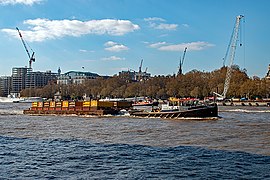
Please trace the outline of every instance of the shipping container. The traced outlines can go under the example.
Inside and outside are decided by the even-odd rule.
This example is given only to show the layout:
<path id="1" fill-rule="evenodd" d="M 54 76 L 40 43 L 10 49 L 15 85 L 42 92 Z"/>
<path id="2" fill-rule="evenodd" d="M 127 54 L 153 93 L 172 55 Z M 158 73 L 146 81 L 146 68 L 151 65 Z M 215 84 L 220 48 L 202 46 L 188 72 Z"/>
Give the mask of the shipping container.
<path id="1" fill-rule="evenodd" d="M 50 101 L 50 107 L 54 108 L 56 103 L 54 102 L 56 101 Z"/>
<path id="2" fill-rule="evenodd" d="M 38 105 L 38 103 L 36 102 L 32 102 L 32 107 L 37 107 Z"/>
<path id="3" fill-rule="evenodd" d="M 43 107 L 43 102 L 38 102 L 38 107 Z"/>
<path id="4" fill-rule="evenodd" d="M 114 102 L 108 101 L 98 101 L 97 106 L 98 107 L 105 108 L 114 107 Z"/>
<path id="5" fill-rule="evenodd" d="M 64 108 L 68 108 L 69 106 L 69 102 L 67 101 L 63 101 L 62 104 L 63 109 Z"/>
<path id="6" fill-rule="evenodd" d="M 93 101 L 84 101 L 83 103 L 83 107 L 90 107 L 92 102 Z"/>
<path id="7" fill-rule="evenodd" d="M 77 108 L 78 106 L 81 107 L 83 106 L 83 102 L 81 101 L 77 101 L 76 100 L 75 105 Z"/>
<path id="8" fill-rule="evenodd" d="M 97 107 L 98 105 L 98 101 L 96 100 L 92 100 L 91 103 L 91 107 Z"/>
<path id="9" fill-rule="evenodd" d="M 50 103 L 48 102 L 44 102 L 43 106 L 45 107 L 49 107 L 50 105 Z"/>
<path id="10" fill-rule="evenodd" d="M 70 102 L 69 103 L 69 108 L 74 107 L 75 107 L 75 103 L 76 102 L 72 101 Z"/>
<path id="11" fill-rule="evenodd" d="M 55 105 L 55 110 L 58 111 L 62 110 L 62 102 L 56 102 Z"/>

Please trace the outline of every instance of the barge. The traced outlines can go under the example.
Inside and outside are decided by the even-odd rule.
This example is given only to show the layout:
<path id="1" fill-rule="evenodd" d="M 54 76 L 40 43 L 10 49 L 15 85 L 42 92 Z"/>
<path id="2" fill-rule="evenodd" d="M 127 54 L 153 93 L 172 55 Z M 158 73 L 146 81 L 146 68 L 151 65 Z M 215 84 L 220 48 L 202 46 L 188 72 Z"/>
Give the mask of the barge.
<path id="1" fill-rule="evenodd" d="M 40 102 L 33 102 L 31 107 L 28 109 L 23 111 L 24 114 L 39 115 L 91 115 L 98 116 L 109 115 L 113 115 L 118 114 L 121 109 L 129 109 L 131 106 L 131 102 L 125 101 L 118 101 L 114 102 L 104 101 L 93 100 L 89 101 L 62 101 L 54 102 L 56 101 Z"/>

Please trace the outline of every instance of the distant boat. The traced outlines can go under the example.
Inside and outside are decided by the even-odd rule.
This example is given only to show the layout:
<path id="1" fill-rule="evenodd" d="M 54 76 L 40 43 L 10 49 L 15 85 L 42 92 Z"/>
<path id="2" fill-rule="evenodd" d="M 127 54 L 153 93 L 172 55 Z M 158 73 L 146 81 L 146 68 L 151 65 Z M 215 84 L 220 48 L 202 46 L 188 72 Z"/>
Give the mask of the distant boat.
<path id="1" fill-rule="evenodd" d="M 12 103 L 14 101 L 19 101 L 20 99 L 21 98 L 9 97 L 0 97 L 0 103 Z"/>
<path id="2" fill-rule="evenodd" d="M 44 100 L 44 99 L 40 97 L 24 97 L 26 98 L 21 98 L 14 100 L 13 99 L 13 103 L 25 103 L 40 102 Z"/>
<path id="3" fill-rule="evenodd" d="M 11 94 L 6 97 L 0 97 L 0 102 L 5 103 L 13 103 L 11 102 L 16 101 L 23 100 L 21 98 L 13 94 Z"/>

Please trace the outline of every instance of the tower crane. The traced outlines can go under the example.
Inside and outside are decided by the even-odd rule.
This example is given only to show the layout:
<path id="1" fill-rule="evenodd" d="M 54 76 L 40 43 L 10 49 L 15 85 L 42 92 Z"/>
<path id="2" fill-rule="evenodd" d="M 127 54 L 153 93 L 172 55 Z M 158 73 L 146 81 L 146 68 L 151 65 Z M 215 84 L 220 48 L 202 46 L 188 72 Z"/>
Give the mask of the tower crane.
<path id="1" fill-rule="evenodd" d="M 185 47 L 182 59 L 180 58 L 179 68 L 177 76 L 178 75 L 182 75 L 182 68 L 185 56 L 187 48 L 188 47 Z"/>
<path id="2" fill-rule="evenodd" d="M 233 61 L 234 61 L 237 44 L 239 32 L 240 24 L 241 20 L 244 16 L 242 15 L 240 15 L 236 17 L 236 21 L 231 38 L 230 43 L 228 47 L 231 47 L 227 50 L 225 58 L 230 50 L 230 60 L 229 64 L 227 68 L 226 76 L 224 85 L 224 89 L 222 94 L 219 94 L 215 92 L 213 93 L 215 94 L 221 98 L 222 100 L 226 98 L 226 95 L 228 91 L 230 83 L 231 75 L 232 75 L 232 71 Z M 225 61 L 225 59 L 224 58 L 224 63 Z"/>
<path id="3" fill-rule="evenodd" d="M 142 69 L 143 59 L 142 59 L 139 67 L 138 76 L 138 80 L 141 80 L 142 76 Z"/>
<path id="4" fill-rule="evenodd" d="M 142 71 L 142 66 L 143 60 L 142 58 L 139 68 L 139 73 L 143 72 Z"/>
<path id="5" fill-rule="evenodd" d="M 30 55 L 29 50 L 28 50 L 25 42 L 20 31 L 19 30 L 17 26 L 16 28 L 19 34 L 21 40 L 26 51 L 29 58 L 29 67 L 31 70 L 32 66 L 32 62 L 35 62 L 35 56 L 34 58 L 35 51 L 34 53 L 32 49 L 31 48 L 32 54 L 33 55 Z"/>

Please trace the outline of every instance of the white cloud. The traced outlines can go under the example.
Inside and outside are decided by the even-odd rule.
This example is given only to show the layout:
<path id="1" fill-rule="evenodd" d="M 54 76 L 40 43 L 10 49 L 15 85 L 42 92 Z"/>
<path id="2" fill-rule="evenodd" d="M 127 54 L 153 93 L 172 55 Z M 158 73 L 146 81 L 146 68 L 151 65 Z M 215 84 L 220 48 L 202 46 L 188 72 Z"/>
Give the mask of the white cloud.
<path id="1" fill-rule="evenodd" d="M 167 21 L 161 18 L 155 17 L 151 17 L 153 18 L 144 18 L 144 21 L 148 22 L 150 27 L 155 29 L 168 30 L 176 30 L 178 26 L 177 24 L 172 24 L 162 23 Z"/>
<path id="2" fill-rule="evenodd" d="M 189 28 L 190 26 L 187 24 L 183 24 L 181 25 L 185 28 Z"/>
<path id="3" fill-rule="evenodd" d="M 44 0 L 0 0 L 0 5 L 11 5 L 20 4 L 29 5 L 33 5 L 35 3 L 39 3 Z"/>
<path id="4" fill-rule="evenodd" d="M 104 46 L 109 47 L 117 45 L 117 43 L 112 41 L 109 41 L 105 43 Z"/>
<path id="5" fill-rule="evenodd" d="M 173 30 L 176 30 L 178 26 L 177 24 L 168 24 L 162 23 L 160 24 L 155 24 L 154 27 L 156 29 Z"/>
<path id="6" fill-rule="evenodd" d="M 165 42 L 161 42 L 150 44 L 149 47 L 159 49 L 157 50 L 164 51 L 182 51 L 187 47 L 189 51 L 198 51 L 203 50 L 207 48 L 215 46 L 213 44 L 206 42 L 198 41 L 196 42 L 185 43 L 177 44 L 169 44 Z"/>
<path id="7" fill-rule="evenodd" d="M 93 20 L 88 21 L 70 20 L 59 20 L 37 19 L 32 20 L 25 20 L 23 24 L 30 25 L 30 30 L 21 31 L 24 37 L 28 41 L 43 41 L 49 39 L 53 39 L 60 38 L 66 36 L 72 36 L 77 37 L 88 34 L 104 35 L 105 34 L 115 36 L 121 36 L 134 31 L 140 29 L 140 27 L 128 20 L 117 20 L 113 19 Z M 18 35 L 15 29 L 2 29 L 1 31 L 5 32 L 10 35 L 18 38 Z"/>
<path id="8" fill-rule="evenodd" d="M 144 18 L 144 21 L 163 21 L 164 23 L 165 20 L 161 18 L 155 17 L 152 17 L 148 18 Z"/>
<path id="9" fill-rule="evenodd" d="M 166 44 L 168 43 L 164 42 L 158 42 L 156 43 L 150 44 L 149 47 L 154 48 L 158 48 L 165 45 Z"/>
<path id="10" fill-rule="evenodd" d="M 83 52 L 87 52 L 87 50 L 81 49 L 78 51 Z"/>
<path id="11" fill-rule="evenodd" d="M 125 58 L 123 58 L 115 56 L 111 56 L 109 57 L 105 57 L 101 59 L 104 61 L 112 61 L 125 60 Z"/>
<path id="12" fill-rule="evenodd" d="M 115 52 L 117 52 L 129 50 L 129 48 L 124 45 L 120 44 L 117 43 L 112 41 L 109 41 L 105 43 L 104 46 L 106 46 L 105 50 Z"/>
<path id="13" fill-rule="evenodd" d="M 78 51 L 84 53 L 91 52 L 96 52 L 92 50 L 90 50 L 81 49 Z"/>

